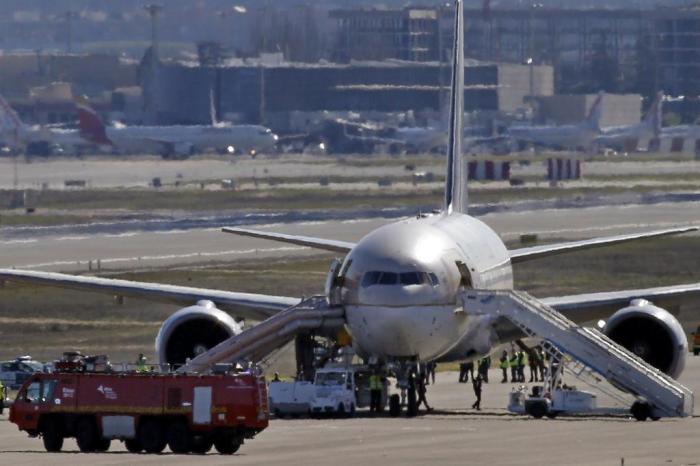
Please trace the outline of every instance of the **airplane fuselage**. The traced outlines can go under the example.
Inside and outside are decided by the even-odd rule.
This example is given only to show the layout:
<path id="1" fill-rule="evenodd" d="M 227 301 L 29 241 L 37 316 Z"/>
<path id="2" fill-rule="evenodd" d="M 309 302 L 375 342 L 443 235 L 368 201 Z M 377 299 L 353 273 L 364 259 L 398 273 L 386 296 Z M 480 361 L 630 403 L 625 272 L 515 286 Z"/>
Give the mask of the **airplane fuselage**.
<path id="1" fill-rule="evenodd" d="M 252 150 L 263 151 L 273 148 L 278 138 L 266 127 L 254 125 L 209 126 L 145 126 L 111 127 L 106 128 L 106 134 L 116 147 L 125 151 L 137 151 L 147 149 L 157 150 L 164 145 L 170 145 L 178 152 L 187 152 L 191 149 L 202 149 L 209 148 L 224 149 L 231 146 L 238 152 L 244 153 Z"/>
<path id="2" fill-rule="evenodd" d="M 343 277 L 342 300 L 346 312 L 347 326 L 360 354 L 377 356 L 384 359 L 403 358 L 416 358 L 423 361 L 432 360 L 449 353 L 455 353 L 455 360 L 489 352 L 494 342 L 490 328 L 483 319 L 466 315 L 459 300 L 460 288 L 508 289 L 513 287 L 511 263 L 506 247 L 496 233 L 481 221 L 467 215 L 454 213 L 450 215 L 439 214 L 392 223 L 370 233 L 361 240 L 346 257 L 341 272 Z"/>

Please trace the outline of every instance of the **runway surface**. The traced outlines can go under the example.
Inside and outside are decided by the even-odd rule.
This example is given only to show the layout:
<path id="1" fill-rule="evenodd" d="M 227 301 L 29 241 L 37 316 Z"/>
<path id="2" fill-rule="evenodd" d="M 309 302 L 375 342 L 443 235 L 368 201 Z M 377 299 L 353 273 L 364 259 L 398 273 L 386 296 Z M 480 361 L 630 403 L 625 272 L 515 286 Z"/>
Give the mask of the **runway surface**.
<path id="1" fill-rule="evenodd" d="M 625 465 L 697 465 L 699 418 L 638 422 L 628 418 L 564 418 L 536 420 L 509 414 L 504 410 L 512 384 L 500 384 L 499 370 L 491 370 L 491 383 L 485 385 L 481 412 L 468 409 L 474 399 L 471 384 L 457 384 L 457 373 L 438 373 L 437 384 L 428 386 L 428 399 L 436 410 L 432 413 L 414 418 L 382 418 L 272 420 L 269 428 L 243 446 L 233 458 L 211 453 L 205 456 L 177 455 L 171 454 L 134 456 L 127 453 L 120 442 L 113 442 L 111 450 L 103 454 L 79 454 L 73 440 L 66 440 L 63 454 L 45 453 L 40 439 L 30 439 L 7 421 L 7 415 L 0 417 L 0 462 L 15 466 L 37 463 L 106 465 L 131 463 L 148 464 L 222 464 L 255 465 L 266 464 L 311 465 L 345 464 L 358 465 L 417 464 L 534 465 L 620 465 L 623 457 Z M 680 380 L 696 392 L 700 389 L 700 357 L 690 357 L 688 366 Z"/>
<path id="2" fill-rule="evenodd" d="M 102 268 L 121 270 L 139 268 L 201 264 L 210 262 L 309 254 L 317 252 L 307 248 L 222 233 L 219 228 L 151 232 L 137 231 L 114 234 L 83 234 L 54 232 L 48 235 L 4 238 L 0 235 L 0 267 L 29 268 L 56 271 L 87 271 L 90 265 L 96 270 L 98 259 Z M 700 202 L 682 202 L 647 205 L 607 206 L 576 209 L 552 209 L 516 212 L 495 212 L 480 217 L 506 240 L 517 240 L 521 234 L 538 234 L 540 238 L 575 239 L 698 224 L 700 217 Z M 350 241 L 357 241 L 368 232 L 395 219 L 374 218 L 370 219 L 321 221 L 290 224 L 269 224 L 250 227 L 276 231 Z"/>

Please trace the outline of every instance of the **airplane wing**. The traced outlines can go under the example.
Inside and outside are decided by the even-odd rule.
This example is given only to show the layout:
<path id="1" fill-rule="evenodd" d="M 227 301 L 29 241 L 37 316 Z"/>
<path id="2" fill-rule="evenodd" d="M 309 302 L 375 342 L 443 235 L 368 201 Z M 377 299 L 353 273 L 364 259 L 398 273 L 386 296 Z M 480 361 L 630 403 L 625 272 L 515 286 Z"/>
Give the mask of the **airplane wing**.
<path id="1" fill-rule="evenodd" d="M 511 250 L 509 252 L 511 261 L 513 264 L 539 258 L 579 250 L 594 248 L 636 240 L 679 234 L 698 230 L 700 227 L 689 227 L 668 229 L 637 233 L 605 237 L 596 238 L 585 240 L 535 246 Z"/>
<path id="2" fill-rule="evenodd" d="M 276 296 L 225 291 L 182 286 L 170 285 L 86 276 L 77 276 L 66 274 L 36 271 L 26 271 L 7 269 L 0 269 L 0 281 L 30 283 L 104 293 L 120 296 L 142 298 L 159 301 L 188 305 L 194 304 L 200 300 L 209 300 L 215 303 L 218 308 L 229 312 L 236 318 L 247 318 L 255 320 L 263 320 L 275 314 L 288 307 L 299 303 L 301 299 L 290 297 Z"/>
<path id="3" fill-rule="evenodd" d="M 649 301 L 674 313 L 674 309 L 683 302 L 691 299 L 700 297 L 700 283 L 692 283 L 662 287 L 582 294 L 556 297 L 542 298 L 542 302 L 552 307 L 574 321 L 578 323 L 607 318 L 616 311 L 627 306 L 632 299 L 641 298 Z"/>
<path id="4" fill-rule="evenodd" d="M 347 253 L 356 245 L 353 243 L 335 240 L 311 237 L 278 233 L 231 227 L 224 227 L 221 231 L 239 235 L 265 239 L 315 248 L 329 251 Z"/>

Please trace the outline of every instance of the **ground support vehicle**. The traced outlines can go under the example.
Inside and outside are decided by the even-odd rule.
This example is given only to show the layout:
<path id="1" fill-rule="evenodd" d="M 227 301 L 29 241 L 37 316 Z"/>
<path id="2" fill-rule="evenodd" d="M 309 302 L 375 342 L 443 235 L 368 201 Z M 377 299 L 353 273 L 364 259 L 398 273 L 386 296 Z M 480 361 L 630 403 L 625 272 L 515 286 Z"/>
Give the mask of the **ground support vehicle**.
<path id="1" fill-rule="evenodd" d="M 269 386 L 269 394 L 270 412 L 277 417 L 307 415 L 310 413 L 311 405 L 315 395 L 315 386 L 313 382 L 305 381 L 272 381 Z"/>
<path id="2" fill-rule="evenodd" d="M 588 391 L 578 390 L 574 387 L 561 388 L 553 390 L 550 395 L 543 395 L 543 386 L 534 386 L 531 394 L 526 394 L 526 386 L 509 393 L 508 411 L 518 414 L 528 414 L 536 418 L 548 417 L 553 418 L 559 415 L 629 415 L 629 409 L 624 408 L 602 407 L 597 407 L 597 395 Z"/>
<path id="3" fill-rule="evenodd" d="M 35 374 L 25 382 L 10 410 L 10 421 L 33 437 L 42 437 L 46 451 L 61 451 L 64 438 L 75 437 L 82 452 L 107 451 L 113 439 L 123 440 L 129 452 L 161 453 L 167 445 L 175 453 L 206 453 L 214 446 L 219 453 L 228 454 L 236 452 L 246 439 L 250 439 L 267 427 L 269 416 L 266 384 L 263 378 L 249 374 L 214 374 L 208 375 L 145 373 L 114 373 L 59 372 L 51 374 Z"/>
<path id="4" fill-rule="evenodd" d="M 372 373 L 368 366 L 358 365 L 330 364 L 316 371 L 314 380 L 315 392 L 310 408 L 312 415 L 318 415 L 325 414 L 341 416 L 352 416 L 357 408 L 369 407 L 370 403 L 369 377 Z M 382 377 L 382 393 L 380 403 L 380 409 L 387 405 L 387 380 Z"/>

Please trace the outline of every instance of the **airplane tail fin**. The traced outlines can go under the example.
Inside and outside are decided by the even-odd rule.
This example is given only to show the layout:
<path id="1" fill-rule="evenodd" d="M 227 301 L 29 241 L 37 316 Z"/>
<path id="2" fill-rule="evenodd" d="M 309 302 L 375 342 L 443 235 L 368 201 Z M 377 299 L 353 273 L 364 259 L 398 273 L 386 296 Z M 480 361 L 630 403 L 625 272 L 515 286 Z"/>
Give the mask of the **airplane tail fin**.
<path id="1" fill-rule="evenodd" d="M 644 126 L 652 130 L 655 136 L 659 135 L 661 131 L 662 121 L 662 109 L 663 91 L 659 91 L 656 96 L 652 104 L 644 118 L 642 122 L 643 126 Z"/>
<path id="2" fill-rule="evenodd" d="M 105 126 L 101 118 L 94 109 L 90 106 L 86 97 L 80 96 L 75 99 L 79 120 L 79 129 L 81 137 L 94 144 L 105 145 L 114 145 L 107 135 Z"/>
<path id="3" fill-rule="evenodd" d="M 462 149 L 464 102 L 464 44 L 463 5 L 462 0 L 455 0 L 455 16 L 454 37 L 452 59 L 452 72 L 450 98 L 448 106 L 449 110 L 447 153 L 447 161 L 444 209 L 446 213 L 459 212 L 466 213 L 468 204 L 467 187 L 468 166 L 467 161 L 463 159 Z"/>
<path id="4" fill-rule="evenodd" d="M 10 138 L 12 143 L 16 146 L 19 145 L 19 135 L 24 125 L 18 115 L 0 94 L 0 134 L 4 135 Z"/>
<path id="5" fill-rule="evenodd" d="M 604 94 L 601 90 L 598 94 L 596 99 L 590 109 L 588 114 L 586 118 L 586 125 L 596 130 L 600 130 L 600 121 L 602 113 L 602 101 Z"/>

